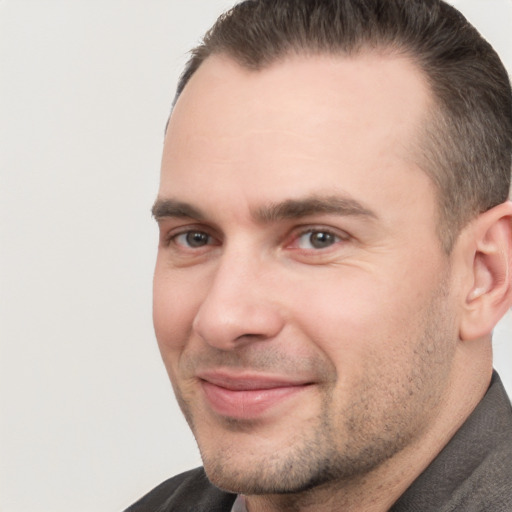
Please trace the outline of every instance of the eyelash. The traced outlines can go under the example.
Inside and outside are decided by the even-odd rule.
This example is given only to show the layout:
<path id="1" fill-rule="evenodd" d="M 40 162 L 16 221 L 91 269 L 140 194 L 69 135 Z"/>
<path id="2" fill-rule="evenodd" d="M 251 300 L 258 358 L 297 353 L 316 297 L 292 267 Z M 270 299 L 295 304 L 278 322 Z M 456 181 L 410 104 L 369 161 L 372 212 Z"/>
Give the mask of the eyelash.
<path id="1" fill-rule="evenodd" d="M 186 227 L 177 232 L 173 231 L 166 235 L 163 241 L 163 245 L 167 247 L 174 245 L 185 249 L 194 251 L 202 247 L 212 245 L 211 243 L 207 243 L 202 246 L 194 247 L 187 246 L 185 243 L 181 243 L 177 240 L 181 237 L 184 237 L 195 234 L 207 236 L 209 242 L 216 239 L 207 231 L 198 227 L 196 228 L 189 226 Z"/>
<path id="2" fill-rule="evenodd" d="M 306 251 L 309 250 L 316 252 L 321 252 L 324 248 L 326 250 L 334 245 L 342 241 L 347 240 L 347 236 L 343 236 L 329 229 L 321 227 L 310 227 L 301 231 L 294 236 L 293 242 L 297 244 L 297 249 Z M 315 234 L 320 235 L 325 235 L 330 238 L 328 245 L 326 247 L 306 248 L 300 246 L 300 241 L 303 237 L 308 235 L 310 236 Z M 310 242 L 311 245 L 311 239 Z"/>
<path id="3" fill-rule="evenodd" d="M 320 226 L 308 226 L 294 232 L 288 239 L 292 241 L 286 243 L 285 246 L 292 249 L 304 252 L 310 251 L 313 252 L 322 252 L 326 251 L 333 246 L 350 238 L 345 232 L 341 234 L 331 229 Z M 196 252 L 205 247 L 220 245 L 220 242 L 214 243 L 217 239 L 207 231 L 198 227 L 188 227 L 176 232 L 170 233 L 164 240 L 166 246 L 174 245 L 184 250 Z M 302 238 L 308 235 L 310 236 L 316 234 L 321 234 L 328 238 L 326 247 L 303 247 L 300 242 Z M 191 236 L 189 235 L 199 235 L 207 238 L 206 243 L 193 246 L 186 242 L 180 243 L 178 238 Z M 308 243 L 312 246 L 311 238 Z"/>
<path id="4" fill-rule="evenodd" d="M 186 246 L 191 249 L 197 249 L 211 244 L 210 241 L 214 238 L 206 232 L 199 230 L 190 230 L 178 234 L 173 236 L 171 240 L 174 240 L 176 244 L 182 246 Z M 181 237 L 187 237 L 191 235 L 194 236 L 199 235 L 197 241 L 200 242 L 199 238 L 202 237 L 207 240 L 205 244 L 199 243 L 199 245 L 195 246 L 192 245 L 190 240 L 187 240 L 188 243 L 186 245 L 185 243 L 181 244 L 177 241 Z"/>

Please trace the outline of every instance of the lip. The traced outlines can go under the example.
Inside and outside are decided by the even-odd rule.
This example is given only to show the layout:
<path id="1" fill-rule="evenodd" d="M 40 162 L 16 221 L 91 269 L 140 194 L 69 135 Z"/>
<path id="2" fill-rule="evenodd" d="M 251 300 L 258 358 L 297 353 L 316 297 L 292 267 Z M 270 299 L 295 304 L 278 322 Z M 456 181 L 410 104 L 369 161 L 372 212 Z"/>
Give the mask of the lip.
<path id="1" fill-rule="evenodd" d="M 299 394 L 312 384 L 311 382 L 287 380 L 281 377 L 262 375 L 253 375 L 247 374 L 237 375 L 215 372 L 198 375 L 206 401 L 213 411 L 219 415 L 235 419 L 256 419 L 262 416 L 267 412 L 280 406 L 285 401 Z"/>

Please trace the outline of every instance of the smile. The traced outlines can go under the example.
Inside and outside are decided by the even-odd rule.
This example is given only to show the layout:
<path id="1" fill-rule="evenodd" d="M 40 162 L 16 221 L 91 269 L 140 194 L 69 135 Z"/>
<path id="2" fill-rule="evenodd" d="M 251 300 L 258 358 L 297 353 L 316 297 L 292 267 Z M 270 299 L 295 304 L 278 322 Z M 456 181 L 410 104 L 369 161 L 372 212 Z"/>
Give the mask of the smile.
<path id="1" fill-rule="evenodd" d="M 213 374 L 200 379 L 200 383 L 207 402 L 210 407 L 216 414 L 235 419 L 256 419 L 268 411 L 280 405 L 285 401 L 299 394 L 311 385 L 312 383 L 284 381 L 280 379 L 261 377 L 244 377 L 236 378 L 218 374 Z"/>

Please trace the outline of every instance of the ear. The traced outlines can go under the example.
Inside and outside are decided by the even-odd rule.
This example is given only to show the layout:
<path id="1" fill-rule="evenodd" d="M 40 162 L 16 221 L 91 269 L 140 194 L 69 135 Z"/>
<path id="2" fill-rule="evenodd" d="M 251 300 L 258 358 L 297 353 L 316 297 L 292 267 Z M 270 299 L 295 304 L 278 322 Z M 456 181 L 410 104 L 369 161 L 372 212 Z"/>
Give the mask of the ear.
<path id="1" fill-rule="evenodd" d="M 477 219 L 471 223 L 471 242 L 468 246 L 470 261 L 472 268 L 470 286 L 466 293 L 460 327 L 460 340 L 473 340 L 490 334 L 497 323 L 512 305 L 512 202 L 507 201 L 479 215 Z"/>

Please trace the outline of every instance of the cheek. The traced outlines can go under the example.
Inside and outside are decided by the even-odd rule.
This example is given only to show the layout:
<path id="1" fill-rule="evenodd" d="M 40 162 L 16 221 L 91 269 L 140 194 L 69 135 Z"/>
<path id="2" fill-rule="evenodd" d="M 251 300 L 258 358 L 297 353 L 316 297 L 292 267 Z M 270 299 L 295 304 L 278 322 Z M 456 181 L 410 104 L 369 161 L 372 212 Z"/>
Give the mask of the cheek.
<path id="1" fill-rule="evenodd" d="M 153 283 L 153 320 L 155 332 L 159 347 L 163 357 L 182 350 L 186 344 L 189 337 L 196 309 L 197 300 L 194 293 L 195 286 L 187 286 L 175 275 L 165 272 L 157 263 Z"/>
<path id="2" fill-rule="evenodd" d="M 392 307 L 386 299 L 382 283 L 378 282 L 375 276 L 367 275 L 351 276 L 349 272 L 340 272 L 339 275 L 331 274 L 325 279 L 316 278 L 309 281 L 301 283 L 301 293 L 295 295 L 291 303 L 292 307 L 295 311 L 293 316 L 301 322 L 304 329 L 309 331 L 310 337 L 315 338 L 319 335 L 325 336 L 327 343 L 330 338 L 332 344 L 329 348 L 335 349 L 341 340 L 351 343 L 353 336 L 374 330 L 374 326 L 380 325 L 382 317 L 387 318 L 391 312 Z"/>
<path id="3" fill-rule="evenodd" d="M 403 355 L 403 345 L 406 338 L 417 336 L 419 317 L 429 300 L 425 293 L 421 296 L 406 285 L 400 285 L 400 280 L 387 280 L 373 273 L 354 271 L 327 279 L 303 284 L 302 294 L 296 294 L 292 304 L 295 311 L 292 315 L 300 325 L 300 329 L 307 334 L 334 364 L 338 369 L 339 375 L 358 374 L 363 372 L 370 354 L 378 354 L 379 358 L 395 360 L 398 353 Z"/>

